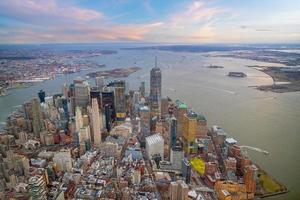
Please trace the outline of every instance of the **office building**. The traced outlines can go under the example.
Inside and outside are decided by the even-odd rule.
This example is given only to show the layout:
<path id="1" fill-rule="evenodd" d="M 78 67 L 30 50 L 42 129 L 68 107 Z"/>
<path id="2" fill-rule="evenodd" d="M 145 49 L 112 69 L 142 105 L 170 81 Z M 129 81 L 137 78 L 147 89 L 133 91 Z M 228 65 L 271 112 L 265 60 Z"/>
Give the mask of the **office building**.
<path id="1" fill-rule="evenodd" d="M 96 77 L 95 80 L 95 84 L 97 88 L 98 88 L 101 92 L 103 88 L 106 84 L 105 81 L 105 77 L 103 76 L 99 76 L 101 77 Z"/>
<path id="2" fill-rule="evenodd" d="M 191 166 L 188 160 L 189 159 L 184 158 L 182 161 L 182 174 L 184 181 L 188 184 L 190 183 L 191 177 Z"/>
<path id="3" fill-rule="evenodd" d="M 81 127 L 82 128 L 83 126 L 83 119 L 81 109 L 78 107 L 76 107 L 75 117 L 75 121 L 76 127 L 75 131 L 79 131 Z"/>
<path id="4" fill-rule="evenodd" d="M 170 161 L 172 165 L 172 169 L 177 170 L 182 170 L 182 161 L 184 158 L 184 153 L 181 146 L 174 146 L 170 151 Z"/>
<path id="5" fill-rule="evenodd" d="M 148 106 L 144 106 L 139 109 L 140 119 L 140 135 L 141 141 L 145 141 L 145 137 L 149 136 L 150 134 L 150 111 Z"/>
<path id="6" fill-rule="evenodd" d="M 187 105 L 179 100 L 176 100 L 175 103 L 175 109 L 174 114 L 175 112 L 175 117 L 177 120 L 177 138 L 182 137 L 183 133 L 184 120 L 184 116 L 187 112 Z"/>
<path id="7" fill-rule="evenodd" d="M 189 154 L 191 153 L 195 153 L 195 144 L 197 125 L 197 114 L 194 112 L 190 110 L 187 114 L 184 115 L 183 128 L 183 137 L 184 147 L 184 151 Z"/>
<path id="8" fill-rule="evenodd" d="M 103 129 L 102 114 L 103 113 L 99 114 L 99 110 L 97 98 L 92 98 L 92 103 L 91 118 L 91 122 L 92 142 L 94 142 L 95 146 L 99 147 L 101 143 L 101 130 Z"/>
<path id="9" fill-rule="evenodd" d="M 99 109 L 98 109 L 100 113 L 102 109 L 102 107 L 101 102 L 102 104 L 101 96 L 101 92 L 99 88 L 97 87 L 92 87 L 90 91 L 90 99 L 96 98 L 97 100 Z M 92 103 L 91 101 L 90 104 Z"/>
<path id="10" fill-rule="evenodd" d="M 170 144 L 169 148 L 170 150 L 174 147 L 176 146 L 177 136 L 177 119 L 174 117 L 171 118 L 170 129 Z"/>
<path id="11" fill-rule="evenodd" d="M 53 161 L 58 167 L 61 171 L 66 172 L 71 172 L 72 168 L 72 160 L 70 150 L 66 149 L 67 150 L 62 150 L 54 154 Z"/>
<path id="12" fill-rule="evenodd" d="M 155 61 L 155 67 L 151 69 L 150 76 L 150 94 L 149 98 L 150 102 L 150 113 L 151 119 L 156 116 L 159 117 L 161 116 L 161 78 L 162 80 L 161 72 L 160 68 L 157 67 L 157 58 Z"/>
<path id="13" fill-rule="evenodd" d="M 145 82 L 141 82 L 141 84 L 139 88 L 140 97 L 146 98 L 145 97 Z"/>
<path id="14" fill-rule="evenodd" d="M 84 107 L 84 108 L 88 106 L 90 101 L 90 87 L 87 81 L 81 80 L 83 79 L 77 78 L 79 79 L 74 80 L 75 99 L 75 106 Z"/>
<path id="15" fill-rule="evenodd" d="M 178 181 L 170 183 L 170 200 L 189 200 L 188 194 L 189 190 L 189 188 L 187 184 L 180 180 L 178 180 Z"/>
<path id="16" fill-rule="evenodd" d="M 40 103 L 44 103 L 45 101 L 45 95 L 46 97 L 45 92 L 44 90 L 40 90 L 38 94 L 40 101 Z"/>
<path id="17" fill-rule="evenodd" d="M 116 121 L 121 122 L 125 121 L 126 115 L 126 108 L 125 91 L 125 81 L 121 80 L 113 82 L 114 91 L 115 99 L 115 107 L 116 117 Z"/>
<path id="18" fill-rule="evenodd" d="M 44 124 L 41 111 L 40 104 L 39 100 L 36 98 L 35 97 L 32 101 L 31 105 L 32 107 L 32 122 L 33 132 L 36 137 L 39 137 L 39 133 L 44 129 Z"/>

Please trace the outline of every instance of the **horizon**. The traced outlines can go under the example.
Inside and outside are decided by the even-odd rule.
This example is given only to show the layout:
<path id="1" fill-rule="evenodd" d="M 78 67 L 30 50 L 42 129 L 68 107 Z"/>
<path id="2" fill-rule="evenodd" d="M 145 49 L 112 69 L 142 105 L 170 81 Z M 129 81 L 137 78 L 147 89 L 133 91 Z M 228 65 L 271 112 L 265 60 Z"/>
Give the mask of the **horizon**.
<path id="1" fill-rule="evenodd" d="M 0 44 L 68 44 L 73 43 L 82 44 L 105 43 L 146 43 L 199 45 L 214 44 L 289 44 L 300 43 L 300 2 L 295 0 L 282 1 L 278 0 L 267 0 L 263 1 L 255 0 L 249 2 L 232 0 L 228 1 L 222 0 L 213 0 L 209 1 L 199 0 L 170 1 L 146 0 L 141 2 L 137 0 L 118 0 L 110 1 L 76 0 L 72 1 L 44 0 L 39 1 L 25 0 L 5 0 L 0 2 Z"/>

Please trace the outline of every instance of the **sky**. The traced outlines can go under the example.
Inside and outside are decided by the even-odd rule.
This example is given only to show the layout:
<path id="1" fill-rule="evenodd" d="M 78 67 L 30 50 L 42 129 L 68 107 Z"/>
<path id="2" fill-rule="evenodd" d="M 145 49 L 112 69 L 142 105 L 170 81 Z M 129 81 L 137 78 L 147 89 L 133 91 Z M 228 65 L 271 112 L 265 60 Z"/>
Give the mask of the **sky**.
<path id="1" fill-rule="evenodd" d="M 53 43 L 85 43 L 108 42 L 140 42 L 163 43 L 190 43 L 194 44 L 215 43 L 300 43 L 300 0 L 0 0 L 0 44 Z"/>

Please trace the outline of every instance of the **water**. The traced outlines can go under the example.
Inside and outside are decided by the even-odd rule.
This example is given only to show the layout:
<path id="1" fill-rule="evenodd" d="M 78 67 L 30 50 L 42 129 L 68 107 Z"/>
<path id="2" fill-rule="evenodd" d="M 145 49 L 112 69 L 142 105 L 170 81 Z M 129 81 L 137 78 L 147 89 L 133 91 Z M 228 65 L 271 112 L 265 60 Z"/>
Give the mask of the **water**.
<path id="1" fill-rule="evenodd" d="M 191 107 L 205 115 L 210 125 L 218 124 L 231 136 L 238 140 L 239 144 L 258 147 L 267 150 L 271 154 L 267 156 L 262 153 L 247 151 L 251 158 L 279 181 L 286 184 L 291 193 L 269 199 L 296 199 L 300 194 L 298 185 L 300 178 L 298 171 L 300 167 L 300 158 L 298 154 L 300 150 L 299 139 L 300 121 L 300 92 L 279 94 L 259 91 L 248 86 L 272 83 L 272 79 L 263 73 L 254 69 L 245 66 L 250 65 L 269 64 L 255 61 L 227 58 L 206 57 L 198 53 L 177 53 L 151 50 L 151 51 L 136 50 L 132 51 L 120 50 L 118 54 L 101 56 L 92 59 L 107 65 L 103 70 L 122 67 L 140 66 L 141 70 L 124 79 L 129 82 L 130 88 L 137 89 L 140 82 L 145 80 L 147 89 L 149 89 L 149 72 L 154 64 L 154 55 L 158 56 L 158 65 L 162 69 L 163 81 L 163 94 L 174 99 L 179 98 L 184 101 Z M 60 92 L 63 84 L 78 76 L 85 77 L 87 72 L 98 70 L 97 68 L 68 75 L 58 75 L 55 80 L 49 80 L 28 88 L 10 91 L 10 95 L 0 98 L 0 121 L 5 121 L 6 117 L 19 105 L 37 95 L 38 89 L 44 89 L 48 95 Z M 243 71 L 249 76 L 243 79 L 232 78 L 225 75 L 230 71 Z M 224 69 L 211 69 L 203 67 L 211 64 L 224 66 Z M 93 79 L 88 80 L 93 83 Z"/>

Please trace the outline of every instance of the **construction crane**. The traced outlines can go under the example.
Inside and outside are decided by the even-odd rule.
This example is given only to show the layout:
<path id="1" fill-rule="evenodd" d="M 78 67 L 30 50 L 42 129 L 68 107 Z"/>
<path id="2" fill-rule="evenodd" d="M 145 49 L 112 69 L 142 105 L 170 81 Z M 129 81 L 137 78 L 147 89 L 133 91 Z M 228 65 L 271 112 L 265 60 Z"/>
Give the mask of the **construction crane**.
<path id="1" fill-rule="evenodd" d="M 244 149 L 242 148 L 247 149 L 259 152 L 264 154 L 265 155 L 269 155 L 269 152 L 265 150 L 263 150 L 259 148 L 250 146 L 243 145 L 239 147 L 242 149 Z M 245 151 L 245 152 L 247 156 L 247 151 Z"/>

